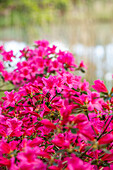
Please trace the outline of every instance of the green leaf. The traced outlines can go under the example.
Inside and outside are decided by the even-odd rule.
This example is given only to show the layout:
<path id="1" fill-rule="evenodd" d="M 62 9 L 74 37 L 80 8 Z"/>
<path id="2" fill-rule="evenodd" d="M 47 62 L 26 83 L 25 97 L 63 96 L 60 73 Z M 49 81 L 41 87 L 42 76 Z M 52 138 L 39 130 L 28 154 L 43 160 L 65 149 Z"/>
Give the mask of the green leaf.
<path id="1" fill-rule="evenodd" d="M 93 165 L 97 165 L 98 164 L 98 160 L 97 159 L 93 159 L 95 160 L 92 160 L 91 164 Z"/>
<path id="2" fill-rule="evenodd" d="M 15 108 L 14 107 L 10 107 L 9 110 L 9 112 L 14 110 Z"/>
<path id="3" fill-rule="evenodd" d="M 105 167 L 110 167 L 110 163 L 106 162 L 102 162 L 102 164 L 101 165 Z"/>
<path id="4" fill-rule="evenodd" d="M 104 148 L 102 150 L 106 153 L 110 154 L 112 153 L 108 150 Z"/>
<path id="5" fill-rule="evenodd" d="M 78 129 L 76 128 L 72 128 L 71 131 L 73 134 L 76 134 Z"/>
<path id="6" fill-rule="evenodd" d="M 90 155 L 84 154 L 85 157 L 92 158 Z"/>
<path id="7" fill-rule="evenodd" d="M 34 97 L 35 96 L 42 94 L 43 93 L 35 93 Z"/>
<path id="8" fill-rule="evenodd" d="M 76 149 L 76 150 L 80 148 L 80 146 L 75 146 L 74 149 Z"/>
<path id="9" fill-rule="evenodd" d="M 81 91 L 81 94 L 87 94 L 87 92 L 85 91 Z"/>
<path id="10" fill-rule="evenodd" d="M 72 89 L 72 90 L 77 91 L 79 91 L 77 89 L 73 88 Z"/>
<path id="11" fill-rule="evenodd" d="M 24 100 L 19 100 L 18 103 L 22 102 Z"/>
<path id="12" fill-rule="evenodd" d="M 85 73 L 85 70 L 82 68 L 80 69 L 82 73 Z"/>
<path id="13" fill-rule="evenodd" d="M 63 153 L 67 150 L 63 149 L 61 149 L 57 151 L 57 153 L 61 153 L 62 152 Z"/>

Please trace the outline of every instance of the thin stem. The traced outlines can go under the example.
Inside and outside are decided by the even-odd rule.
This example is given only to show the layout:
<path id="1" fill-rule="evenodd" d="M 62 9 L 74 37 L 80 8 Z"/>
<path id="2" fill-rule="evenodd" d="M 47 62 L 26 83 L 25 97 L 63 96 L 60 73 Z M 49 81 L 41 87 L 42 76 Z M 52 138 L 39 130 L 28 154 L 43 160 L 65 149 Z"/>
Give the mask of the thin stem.
<path id="1" fill-rule="evenodd" d="M 97 140 L 98 140 L 103 136 L 101 135 L 105 135 L 104 134 L 112 120 L 113 120 L 113 116 L 112 116 L 108 124 L 104 130 L 100 135 Z"/>

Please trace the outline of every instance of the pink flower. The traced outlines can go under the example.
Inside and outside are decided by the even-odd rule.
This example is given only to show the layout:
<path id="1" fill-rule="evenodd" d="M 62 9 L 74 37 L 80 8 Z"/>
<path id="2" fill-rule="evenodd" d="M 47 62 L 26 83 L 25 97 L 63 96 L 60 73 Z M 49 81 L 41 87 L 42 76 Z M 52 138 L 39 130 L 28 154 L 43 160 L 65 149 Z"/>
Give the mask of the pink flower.
<path id="1" fill-rule="evenodd" d="M 47 40 L 37 40 L 39 41 L 35 41 L 35 44 L 39 46 L 46 47 L 48 47 L 49 43 Z"/>
<path id="2" fill-rule="evenodd" d="M 113 98 L 112 96 L 110 101 L 113 105 Z"/>
<path id="3" fill-rule="evenodd" d="M 2 75 L 5 81 L 9 81 L 10 79 L 10 73 L 8 73 L 5 69 L 3 72 L 2 70 Z"/>
<path id="4" fill-rule="evenodd" d="M 52 143 L 59 147 L 64 148 L 69 148 L 70 144 L 70 141 L 66 139 L 65 140 L 64 134 L 59 133 L 56 137 L 55 135 L 55 137 L 52 141 Z"/>
<path id="5" fill-rule="evenodd" d="M 19 153 L 18 152 L 17 158 L 21 161 L 27 162 L 31 163 L 36 161 L 36 149 L 33 149 L 29 147 L 26 147 L 24 151 Z"/>
<path id="6" fill-rule="evenodd" d="M 4 142 L 1 142 L 0 147 L 1 152 L 2 150 L 2 154 L 6 154 L 10 153 L 11 149 L 8 143 Z"/>
<path id="7" fill-rule="evenodd" d="M 84 61 L 82 60 L 79 65 L 79 67 L 87 69 L 88 68 L 84 65 Z"/>
<path id="8" fill-rule="evenodd" d="M 1 157 L 0 155 L 0 166 L 2 167 L 3 166 L 10 167 L 11 163 L 12 162 L 8 159 L 4 157 Z"/>
<path id="9" fill-rule="evenodd" d="M 112 150 L 111 148 L 110 153 L 106 153 L 102 158 L 103 161 L 107 160 L 108 161 L 113 161 L 113 148 Z"/>
<path id="10" fill-rule="evenodd" d="M 23 67 L 21 70 L 21 77 L 24 78 L 30 79 L 30 71 L 28 67 Z"/>
<path id="11" fill-rule="evenodd" d="M 36 66 L 38 71 L 37 73 L 41 73 L 39 74 L 43 73 L 45 61 L 42 57 L 36 57 L 35 62 L 37 63 L 35 64 Z M 36 65 L 36 64 L 37 64 L 38 65 Z"/>
<path id="12" fill-rule="evenodd" d="M 32 76 L 35 76 L 37 72 L 38 68 L 37 68 L 36 64 L 31 64 L 31 72 Z"/>
<path id="13" fill-rule="evenodd" d="M 74 75 L 68 72 L 67 72 L 65 73 L 64 73 L 62 78 L 66 79 L 65 80 L 65 83 L 68 84 L 68 85 L 71 89 L 73 86 L 74 83 L 75 85 L 75 80 Z"/>
<path id="14" fill-rule="evenodd" d="M 3 52 L 4 50 L 4 46 L 2 44 L 0 47 L 0 52 Z"/>
<path id="15" fill-rule="evenodd" d="M 5 61 L 12 61 L 12 57 L 14 57 L 13 52 L 12 50 L 8 52 L 4 51 L 2 53 L 4 62 Z"/>
<path id="16" fill-rule="evenodd" d="M 34 147 L 39 145 L 43 143 L 45 141 L 43 140 L 39 137 L 37 137 L 32 140 L 28 142 L 28 144 L 30 147 Z"/>
<path id="17" fill-rule="evenodd" d="M 86 116 L 83 114 L 78 114 L 78 116 L 77 114 L 73 120 L 75 124 L 80 123 L 82 123 L 88 120 Z"/>
<path id="18" fill-rule="evenodd" d="M 36 54 L 38 57 L 42 57 L 43 58 L 46 54 L 45 48 L 41 46 L 36 50 Z"/>
<path id="19" fill-rule="evenodd" d="M 6 122 L 9 128 L 11 128 L 13 130 L 19 129 L 18 130 L 21 128 L 22 122 L 23 121 L 19 120 L 15 117 L 11 119 L 8 119 Z"/>
<path id="20" fill-rule="evenodd" d="M 62 64 L 60 63 L 56 60 L 55 60 L 51 62 L 50 67 L 50 71 L 59 71 L 60 68 L 62 68 Z"/>
<path id="21" fill-rule="evenodd" d="M 54 97 L 56 98 L 52 99 L 51 104 L 52 107 L 58 110 L 60 109 L 58 108 L 62 108 L 64 105 L 63 104 L 63 99 L 62 101 L 61 97 Z"/>
<path id="22" fill-rule="evenodd" d="M 6 96 L 7 97 L 2 97 L 3 100 L 5 100 L 3 104 L 4 107 L 6 108 L 10 106 L 13 107 L 15 106 L 15 97 L 14 90 L 13 90 L 10 92 L 6 91 L 4 92 Z"/>
<path id="23" fill-rule="evenodd" d="M 29 128 L 25 131 L 25 135 L 30 136 L 34 133 L 34 128 L 32 127 L 30 128 Z"/>
<path id="24" fill-rule="evenodd" d="M 93 166 L 89 163 L 82 161 L 80 158 L 76 157 L 73 153 L 71 158 L 67 158 L 68 162 L 68 164 L 67 169 L 70 170 L 76 170 L 74 169 L 81 170 L 93 170 Z"/>
<path id="25" fill-rule="evenodd" d="M 33 148 L 27 147 L 26 146 L 25 151 L 18 153 L 17 157 L 20 161 L 19 165 L 18 163 L 19 169 L 23 170 L 27 169 L 28 170 L 46 170 L 46 166 L 41 160 L 37 159 L 37 148 L 31 149 Z"/>
<path id="26" fill-rule="evenodd" d="M 77 104 L 82 105 L 84 105 L 83 101 L 79 98 L 81 97 L 78 97 L 72 96 L 73 101 Z"/>
<path id="27" fill-rule="evenodd" d="M 49 78 L 44 78 L 43 76 L 42 80 L 45 86 L 43 89 L 47 91 L 48 93 L 48 91 L 51 92 L 55 91 L 55 90 L 54 86 L 55 88 L 56 77 L 51 75 L 50 74 Z"/>
<path id="28" fill-rule="evenodd" d="M 113 142 L 113 134 L 106 134 L 100 138 L 98 142 L 100 143 L 98 144 L 108 144 L 112 142 Z"/>
<path id="29" fill-rule="evenodd" d="M 51 121 L 47 119 L 43 119 L 42 121 L 41 119 L 41 123 L 48 128 L 52 129 L 56 129 L 56 127 Z"/>
<path id="30" fill-rule="evenodd" d="M 104 86 L 104 82 L 100 80 L 95 80 L 94 82 L 95 84 L 91 86 L 98 92 L 108 93 L 108 91 L 105 85 Z"/>
<path id="31" fill-rule="evenodd" d="M 63 63 L 66 68 L 67 66 L 67 68 L 72 66 L 76 67 L 78 66 L 74 64 L 75 60 L 72 54 L 68 52 L 65 52 L 59 51 L 58 56 L 59 54 L 58 59 L 58 61 L 62 63 L 62 65 Z"/>
<path id="32" fill-rule="evenodd" d="M 47 54 L 52 54 L 57 53 L 55 51 L 57 47 L 54 45 L 52 47 L 48 47 L 48 51 L 49 53 Z"/>
<path id="33" fill-rule="evenodd" d="M 17 149 L 18 142 L 16 141 L 12 141 L 9 143 L 4 142 L 2 141 L 0 145 L 0 150 L 1 150 L 3 154 L 8 154 L 13 151 Z"/>
<path id="34" fill-rule="evenodd" d="M 18 74 L 15 70 L 14 73 L 13 71 L 10 78 L 12 82 L 16 85 L 16 84 L 20 83 L 19 72 Z"/>

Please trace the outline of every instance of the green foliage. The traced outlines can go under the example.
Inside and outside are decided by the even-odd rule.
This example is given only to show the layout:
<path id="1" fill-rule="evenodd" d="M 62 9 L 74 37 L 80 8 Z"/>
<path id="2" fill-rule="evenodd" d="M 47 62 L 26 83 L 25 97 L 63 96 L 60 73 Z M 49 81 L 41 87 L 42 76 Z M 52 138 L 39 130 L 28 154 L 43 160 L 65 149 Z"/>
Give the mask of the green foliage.
<path id="1" fill-rule="evenodd" d="M 17 1 L 13 0 L 0 0 L 0 14 L 1 12 L 0 19 L 1 21 L 0 26 L 17 25 L 24 26 L 30 23 L 31 24 L 33 24 L 38 23 L 40 26 L 44 21 L 49 22 L 53 20 L 57 13 L 59 13 L 64 14 L 68 9 L 68 8 L 70 1 L 68 0 L 21 0 Z M 4 15 L 7 19 L 4 21 L 3 19 Z"/>

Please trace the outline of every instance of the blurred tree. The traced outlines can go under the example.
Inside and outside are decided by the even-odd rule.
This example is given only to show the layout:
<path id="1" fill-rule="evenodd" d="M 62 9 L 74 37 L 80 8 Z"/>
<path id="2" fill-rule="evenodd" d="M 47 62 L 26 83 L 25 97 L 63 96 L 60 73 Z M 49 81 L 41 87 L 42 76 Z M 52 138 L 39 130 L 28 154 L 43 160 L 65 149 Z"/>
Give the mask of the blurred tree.
<path id="1" fill-rule="evenodd" d="M 63 16 L 68 9 L 68 5 L 69 7 L 70 1 L 68 0 L 21 0 L 17 1 L 13 0 L 0 0 L 0 18 L 2 21 L 0 24 L 0 26 L 7 26 L 7 24 L 15 25 L 21 24 L 22 26 L 29 23 L 29 22 L 33 24 L 33 23 L 38 22 L 36 23 L 41 24 L 46 21 L 47 22 L 49 22 L 53 20 L 55 15 L 58 14 L 62 14 Z M 7 20 L 9 20 L 12 22 L 3 21 L 2 17 L 7 17 L 6 21 Z"/>

